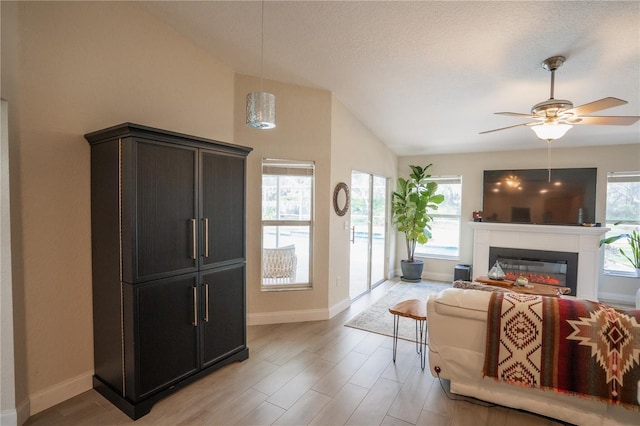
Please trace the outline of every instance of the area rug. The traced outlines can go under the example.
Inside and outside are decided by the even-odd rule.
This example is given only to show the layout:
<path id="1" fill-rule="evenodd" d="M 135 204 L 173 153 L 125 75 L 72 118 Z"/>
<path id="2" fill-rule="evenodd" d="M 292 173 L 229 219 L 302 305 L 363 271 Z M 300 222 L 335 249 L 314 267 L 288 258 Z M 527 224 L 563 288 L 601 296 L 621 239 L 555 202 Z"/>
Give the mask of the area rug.
<path id="1" fill-rule="evenodd" d="M 384 296 L 369 307 L 346 323 L 345 326 L 350 327 L 388 336 L 393 336 L 393 315 L 389 313 L 389 308 L 401 301 L 409 299 L 420 299 L 426 301 L 429 295 L 436 293 L 446 288 L 450 288 L 453 285 L 447 283 L 443 283 L 423 281 L 419 283 L 412 283 L 400 282 L 392 287 Z M 411 341 L 415 341 L 415 320 L 410 318 L 400 317 L 398 337 L 405 340 Z"/>

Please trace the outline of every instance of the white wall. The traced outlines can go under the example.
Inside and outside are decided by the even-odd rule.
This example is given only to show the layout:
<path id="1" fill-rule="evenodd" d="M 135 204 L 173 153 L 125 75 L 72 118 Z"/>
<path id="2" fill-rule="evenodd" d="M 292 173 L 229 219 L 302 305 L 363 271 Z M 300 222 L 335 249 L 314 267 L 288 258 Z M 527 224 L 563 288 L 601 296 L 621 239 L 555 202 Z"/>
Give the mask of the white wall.
<path id="1" fill-rule="evenodd" d="M 472 264 L 473 232 L 468 223 L 472 218 L 472 211 L 482 210 L 483 170 L 498 170 L 507 168 L 524 169 L 530 168 L 541 169 L 547 168 L 547 146 L 541 142 L 541 149 L 529 150 L 400 157 L 398 161 L 399 176 L 408 176 L 409 165 L 434 163 L 430 170 L 432 175 L 461 175 L 463 181 L 460 258 L 455 261 L 425 259 L 425 277 L 447 281 L 452 280 L 454 267 L 457 263 Z M 606 195 L 606 172 L 621 171 L 640 171 L 640 143 L 621 145 L 577 148 L 579 149 L 562 148 L 561 140 L 552 145 L 551 156 L 551 168 L 597 167 L 598 171 L 596 205 L 596 221 L 604 223 Z M 636 290 L 640 285 L 640 279 L 617 279 L 604 276 L 600 281 L 600 298 L 609 299 L 619 297 L 620 302 L 631 304 Z M 396 254 L 396 263 L 407 256 L 399 244 Z"/>

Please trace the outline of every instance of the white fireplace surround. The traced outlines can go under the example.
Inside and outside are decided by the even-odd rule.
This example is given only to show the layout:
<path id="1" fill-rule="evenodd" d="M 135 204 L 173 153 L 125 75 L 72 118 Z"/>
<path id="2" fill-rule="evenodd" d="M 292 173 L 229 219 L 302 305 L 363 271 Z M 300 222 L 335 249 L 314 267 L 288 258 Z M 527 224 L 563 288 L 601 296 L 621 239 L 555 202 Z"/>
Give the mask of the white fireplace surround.
<path id="1" fill-rule="evenodd" d="M 487 275 L 489 268 L 489 253 L 490 247 L 498 247 L 565 252 L 578 253 L 577 294 L 573 295 L 583 299 L 598 301 L 598 282 L 600 274 L 600 265 L 602 257 L 599 241 L 609 229 L 602 227 L 516 224 L 481 222 L 468 222 L 474 231 L 473 268 L 474 277 Z"/>

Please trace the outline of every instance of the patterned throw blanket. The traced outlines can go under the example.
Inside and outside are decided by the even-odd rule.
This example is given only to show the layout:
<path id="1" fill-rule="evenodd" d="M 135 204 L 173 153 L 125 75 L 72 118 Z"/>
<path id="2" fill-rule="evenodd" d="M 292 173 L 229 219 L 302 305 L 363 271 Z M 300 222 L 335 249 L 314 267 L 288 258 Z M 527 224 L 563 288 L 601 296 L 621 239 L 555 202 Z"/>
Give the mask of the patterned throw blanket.
<path id="1" fill-rule="evenodd" d="M 638 390 L 640 376 L 640 310 L 622 310 L 591 301 L 538 296 L 513 293 L 493 293 L 489 304 L 484 375 L 509 383 L 590 397 L 639 411 Z"/>

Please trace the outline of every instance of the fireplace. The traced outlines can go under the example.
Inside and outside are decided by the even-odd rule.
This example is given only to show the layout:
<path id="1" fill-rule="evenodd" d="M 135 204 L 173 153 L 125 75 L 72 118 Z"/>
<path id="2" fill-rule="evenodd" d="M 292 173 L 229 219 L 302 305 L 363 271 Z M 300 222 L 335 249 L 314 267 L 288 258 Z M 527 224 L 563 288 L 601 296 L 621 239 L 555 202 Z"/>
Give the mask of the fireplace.
<path id="1" fill-rule="evenodd" d="M 507 280 L 515 280 L 520 276 L 527 278 L 530 283 L 535 283 L 567 287 L 571 289 L 570 295 L 576 295 L 577 287 L 578 253 L 570 252 L 562 252 L 541 250 L 521 249 L 501 247 L 489 247 L 489 269 L 498 261 L 504 273 Z"/>
<path id="2" fill-rule="evenodd" d="M 598 282 L 601 271 L 601 264 L 602 252 L 598 242 L 609 229 L 602 227 L 568 226 L 554 225 L 511 224 L 482 222 L 468 222 L 469 227 L 474 230 L 473 255 L 473 269 L 475 277 L 486 276 L 493 263 L 490 264 L 490 248 L 500 248 L 530 250 L 552 253 L 577 253 L 577 269 L 574 289 L 570 294 L 579 298 L 598 301 Z M 567 277 L 567 288 L 571 286 L 570 278 Z M 567 264 L 567 276 L 569 273 L 569 264 Z"/>

